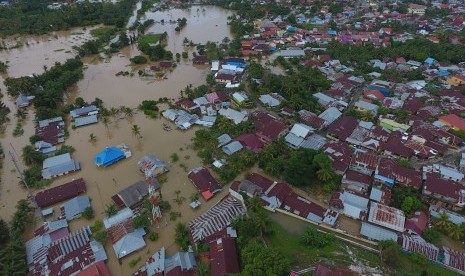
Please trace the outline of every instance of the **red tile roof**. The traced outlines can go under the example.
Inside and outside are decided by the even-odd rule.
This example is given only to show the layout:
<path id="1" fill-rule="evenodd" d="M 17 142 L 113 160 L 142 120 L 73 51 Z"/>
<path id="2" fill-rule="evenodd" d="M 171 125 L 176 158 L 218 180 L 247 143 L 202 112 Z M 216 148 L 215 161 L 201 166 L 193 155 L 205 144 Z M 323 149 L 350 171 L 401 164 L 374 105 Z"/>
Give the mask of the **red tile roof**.
<path id="1" fill-rule="evenodd" d="M 412 217 L 406 220 L 405 227 L 408 230 L 410 230 L 422 236 L 424 231 L 427 227 L 428 221 L 428 215 L 423 211 L 415 211 L 417 212 L 413 213 Z"/>
<path id="2" fill-rule="evenodd" d="M 363 183 L 364 184 L 368 186 L 372 184 L 373 179 L 372 177 L 361 173 L 350 170 L 347 170 L 344 176 L 343 181 L 346 180 L 346 181 Z"/>
<path id="3" fill-rule="evenodd" d="M 232 274 L 235 274 L 240 272 L 237 249 L 236 243 L 234 238 L 222 238 L 213 241 L 209 243 L 210 251 L 210 259 L 211 275 L 220 276 L 224 276 Z"/>
<path id="4" fill-rule="evenodd" d="M 85 192 L 86 192 L 86 186 L 84 181 L 81 177 L 68 183 L 37 193 L 35 197 L 37 204 L 41 207 L 46 207 L 65 200 L 76 196 Z"/>
<path id="5" fill-rule="evenodd" d="M 237 137 L 235 140 L 240 142 L 243 146 L 252 151 L 256 153 L 260 151 L 263 147 L 263 144 L 258 138 L 255 134 L 247 133 L 246 133 Z"/>
<path id="6" fill-rule="evenodd" d="M 275 182 L 261 175 L 256 173 L 253 173 L 247 176 L 247 180 L 260 187 L 263 191 L 267 191 L 272 185 Z"/>
<path id="7" fill-rule="evenodd" d="M 203 193 L 208 191 L 210 194 L 214 194 L 220 191 L 221 187 L 217 180 L 212 176 L 208 169 L 200 167 L 189 172 L 188 177 L 197 189 L 203 194 Z M 210 196 L 205 199 L 207 199 L 211 198 L 211 196 Z"/>
<path id="8" fill-rule="evenodd" d="M 425 182 L 423 189 L 423 193 L 442 196 L 450 198 L 453 200 L 458 201 L 460 197 L 459 193 L 461 186 L 460 184 L 452 180 L 441 179 L 437 175 L 432 173 L 428 173 Z"/>
<path id="9" fill-rule="evenodd" d="M 345 141 L 351 134 L 357 126 L 359 121 L 355 118 L 350 116 L 343 116 L 335 122 L 329 126 L 328 130 L 328 134 L 330 134 L 334 137 L 337 138 L 342 141 Z"/>
<path id="10" fill-rule="evenodd" d="M 106 266 L 104 261 L 99 261 L 85 269 L 76 275 L 79 276 L 109 276 L 111 275 L 107 266 Z"/>
<path id="11" fill-rule="evenodd" d="M 439 120 L 454 128 L 459 128 L 457 129 L 465 130 L 465 120 L 461 119 L 461 118 L 454 114 L 448 114 L 450 115 L 446 115 L 439 117 Z"/>

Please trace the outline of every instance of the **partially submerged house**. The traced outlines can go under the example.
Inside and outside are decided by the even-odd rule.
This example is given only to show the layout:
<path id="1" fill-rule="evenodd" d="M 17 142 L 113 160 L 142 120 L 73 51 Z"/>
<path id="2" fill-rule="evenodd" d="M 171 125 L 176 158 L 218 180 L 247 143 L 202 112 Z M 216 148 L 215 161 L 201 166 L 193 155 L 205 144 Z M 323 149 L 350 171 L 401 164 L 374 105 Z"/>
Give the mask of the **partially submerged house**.
<path id="1" fill-rule="evenodd" d="M 207 200 L 211 199 L 215 194 L 221 191 L 221 187 L 217 180 L 213 177 L 207 168 L 202 167 L 198 167 L 188 172 L 188 177 L 190 180 L 201 194 L 204 199 Z"/>
<path id="2" fill-rule="evenodd" d="M 209 243 L 210 255 L 210 269 L 211 275 L 225 275 L 238 274 L 240 273 L 240 269 L 238 257 L 238 251 L 236 243 L 235 238 L 229 237 L 223 237 L 221 238 L 215 239 Z"/>
<path id="3" fill-rule="evenodd" d="M 42 177 L 45 179 L 49 179 L 70 173 L 71 172 L 77 171 L 81 169 L 79 162 L 71 158 L 70 152 L 63 154 L 47 158 L 43 162 Z"/>
<path id="4" fill-rule="evenodd" d="M 53 145 L 59 144 L 64 142 L 65 130 L 65 123 L 62 117 L 55 117 L 53 118 L 39 121 L 36 130 L 36 134 L 44 141 Z"/>
<path id="5" fill-rule="evenodd" d="M 128 158 L 132 156 L 132 153 L 126 145 L 122 144 L 121 145 L 110 147 L 105 148 L 102 152 L 98 153 L 94 158 L 94 161 L 95 165 L 105 167 L 112 165 L 123 159 Z"/>
<path id="6" fill-rule="evenodd" d="M 65 184 L 36 193 L 35 200 L 39 207 L 43 208 L 54 204 L 74 197 L 86 192 L 86 186 L 84 180 L 81 178 L 74 180 Z"/>
<path id="7" fill-rule="evenodd" d="M 66 218 L 67 221 L 70 221 L 76 218 L 79 218 L 85 210 L 87 208 L 91 206 L 90 204 L 90 200 L 88 196 L 77 196 L 65 202 L 60 208 L 62 217 Z"/>
<path id="8" fill-rule="evenodd" d="M 169 171 L 168 165 L 164 162 L 162 161 L 154 155 L 146 155 L 140 159 L 138 163 L 139 168 L 144 174 L 146 178 L 155 177 L 163 174 Z"/>
<path id="9" fill-rule="evenodd" d="M 166 256 L 165 248 L 163 246 L 159 251 L 155 252 L 134 274 L 134 276 L 150 276 L 169 275 L 173 275 L 191 276 L 195 275 L 197 265 L 194 252 L 190 248 L 188 252 L 179 251 L 174 255 L 170 257 Z"/>
<path id="10" fill-rule="evenodd" d="M 113 201 L 118 207 L 122 208 L 127 207 L 129 208 L 133 207 L 142 201 L 143 198 L 147 196 L 149 192 L 147 184 L 143 181 L 140 181 L 118 192 L 116 195 L 112 196 Z"/>

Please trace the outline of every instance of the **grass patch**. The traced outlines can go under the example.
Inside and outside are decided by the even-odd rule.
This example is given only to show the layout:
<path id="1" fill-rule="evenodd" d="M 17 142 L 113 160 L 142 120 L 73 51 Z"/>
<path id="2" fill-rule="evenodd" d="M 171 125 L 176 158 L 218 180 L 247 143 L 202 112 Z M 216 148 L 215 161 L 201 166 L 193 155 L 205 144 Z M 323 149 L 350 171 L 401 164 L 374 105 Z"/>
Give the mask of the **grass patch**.
<path id="1" fill-rule="evenodd" d="M 275 222 L 272 222 L 274 233 L 269 236 L 267 240 L 267 243 L 279 250 L 283 255 L 287 257 L 292 266 L 304 267 L 315 263 L 323 259 L 328 259 L 337 264 L 348 264 L 352 263 L 347 252 L 347 247 L 352 251 L 357 258 L 373 267 L 379 267 L 381 264 L 380 258 L 377 254 L 359 249 L 344 243 L 336 238 L 333 243 L 323 248 L 317 248 L 305 245 L 301 243 L 301 237 L 299 236 L 289 234 L 286 230 Z M 308 227 L 312 227 L 310 223 Z"/>
<path id="2" fill-rule="evenodd" d="M 110 27 L 100 27 L 102 28 L 97 28 L 90 31 L 91 35 L 98 39 L 105 41 L 109 40 L 110 38 L 116 34 L 117 30 L 116 28 Z"/>
<path id="3" fill-rule="evenodd" d="M 139 48 L 143 48 L 149 46 L 149 44 L 154 44 L 158 42 L 162 36 L 162 34 L 148 34 L 140 37 L 139 38 L 137 43 Z"/>

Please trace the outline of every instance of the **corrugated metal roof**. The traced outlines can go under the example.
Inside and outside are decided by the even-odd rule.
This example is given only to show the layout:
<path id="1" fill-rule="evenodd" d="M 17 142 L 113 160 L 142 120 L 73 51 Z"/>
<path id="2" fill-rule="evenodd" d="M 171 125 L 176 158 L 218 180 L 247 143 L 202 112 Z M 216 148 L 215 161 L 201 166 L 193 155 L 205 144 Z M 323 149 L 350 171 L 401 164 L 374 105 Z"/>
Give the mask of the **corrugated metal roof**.
<path id="1" fill-rule="evenodd" d="M 91 116 L 80 117 L 75 119 L 74 122 L 74 127 L 79 127 L 91 124 L 98 123 L 98 119 L 97 115 L 89 115 Z"/>
<path id="2" fill-rule="evenodd" d="M 63 154 L 55 156 L 48 158 L 43 161 L 43 169 L 44 169 L 60 165 L 67 163 L 72 160 L 71 157 L 70 153 L 67 153 Z"/>
<path id="3" fill-rule="evenodd" d="M 377 226 L 366 222 L 362 222 L 362 226 L 361 229 L 360 234 L 373 240 L 379 241 L 388 240 L 392 240 L 397 241 L 398 235 L 394 232 Z"/>

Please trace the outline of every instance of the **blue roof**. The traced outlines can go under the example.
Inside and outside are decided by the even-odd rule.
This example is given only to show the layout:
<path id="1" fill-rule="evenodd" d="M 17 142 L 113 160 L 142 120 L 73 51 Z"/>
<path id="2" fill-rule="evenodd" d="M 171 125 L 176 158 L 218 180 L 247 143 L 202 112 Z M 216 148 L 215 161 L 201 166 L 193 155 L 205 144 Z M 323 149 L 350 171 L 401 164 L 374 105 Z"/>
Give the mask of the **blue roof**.
<path id="1" fill-rule="evenodd" d="M 378 90 L 385 96 L 387 96 L 389 93 L 389 89 L 386 88 L 382 86 L 376 85 L 370 85 L 366 87 L 369 89 L 374 90 Z"/>
<path id="2" fill-rule="evenodd" d="M 439 71 L 437 74 L 440 76 L 447 76 L 451 74 L 447 71 Z"/>
<path id="3" fill-rule="evenodd" d="M 436 62 L 436 60 L 434 58 L 430 57 L 429 57 L 423 62 L 429 64 L 430 65 Z"/>
<path id="4" fill-rule="evenodd" d="M 392 185 L 394 184 L 394 180 L 390 178 L 386 177 L 376 174 L 375 173 L 375 178 L 384 182 L 387 184 Z"/>
<path id="5" fill-rule="evenodd" d="M 125 158 L 125 155 L 123 151 L 116 147 L 109 147 L 104 150 L 96 155 L 94 158 L 94 162 L 97 166 L 101 166 L 106 167 L 115 163 L 119 161 L 120 160 Z"/>
<path id="6" fill-rule="evenodd" d="M 330 35 L 337 35 L 337 32 L 334 30 L 329 29 L 328 31 L 327 29 L 327 33 Z"/>
<path id="7" fill-rule="evenodd" d="M 288 26 L 287 29 L 287 31 L 292 32 L 294 32 L 296 28 L 292 26 Z"/>

